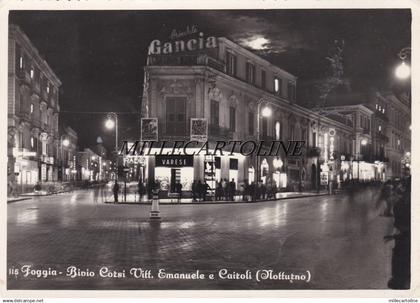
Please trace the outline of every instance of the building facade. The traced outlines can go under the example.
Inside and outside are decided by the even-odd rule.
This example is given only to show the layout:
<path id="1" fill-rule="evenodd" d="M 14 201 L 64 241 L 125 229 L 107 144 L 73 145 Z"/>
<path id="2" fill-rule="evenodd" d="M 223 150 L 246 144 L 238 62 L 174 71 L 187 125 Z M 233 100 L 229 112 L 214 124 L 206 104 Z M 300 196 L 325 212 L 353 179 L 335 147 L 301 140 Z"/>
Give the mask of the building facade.
<path id="1" fill-rule="evenodd" d="M 284 190 L 299 190 L 314 189 L 320 185 L 320 171 L 322 166 L 331 181 L 335 177 L 340 169 L 341 155 L 353 153 L 353 129 L 350 125 L 337 121 L 296 104 L 296 88 L 297 78 L 293 75 L 225 38 L 208 37 L 214 39 L 204 47 L 185 48 L 189 45 L 200 44 L 200 38 L 187 41 L 176 41 L 162 44 L 156 40 L 152 42 L 145 71 L 142 110 L 143 117 L 158 118 L 159 141 L 189 140 L 191 118 L 206 118 L 208 125 L 208 141 L 214 144 L 217 140 L 260 141 L 280 140 L 286 142 L 290 140 L 302 140 L 306 142 L 307 148 L 304 156 L 294 159 L 282 156 L 254 157 L 246 157 L 238 153 L 215 157 L 215 180 L 234 180 L 238 185 L 244 182 L 255 182 L 259 179 L 266 183 L 276 183 L 277 187 Z M 165 166 L 161 158 L 151 156 L 147 158 L 144 178 L 152 178 L 160 180 L 170 191 L 173 180 L 180 180 L 184 189 L 189 190 L 193 180 L 204 180 L 205 172 L 205 155 L 198 155 L 187 161 L 188 165 L 183 167 Z M 270 107 L 272 115 L 265 117 L 261 115 L 261 110 L 266 107 Z"/>
<path id="2" fill-rule="evenodd" d="M 8 62 L 8 176 L 9 194 L 31 191 L 36 183 L 46 183 L 58 180 L 58 163 L 57 155 L 59 148 L 58 120 L 59 112 L 59 90 L 61 83 L 46 61 L 42 57 L 26 35 L 16 26 L 10 24 L 9 31 Z"/>

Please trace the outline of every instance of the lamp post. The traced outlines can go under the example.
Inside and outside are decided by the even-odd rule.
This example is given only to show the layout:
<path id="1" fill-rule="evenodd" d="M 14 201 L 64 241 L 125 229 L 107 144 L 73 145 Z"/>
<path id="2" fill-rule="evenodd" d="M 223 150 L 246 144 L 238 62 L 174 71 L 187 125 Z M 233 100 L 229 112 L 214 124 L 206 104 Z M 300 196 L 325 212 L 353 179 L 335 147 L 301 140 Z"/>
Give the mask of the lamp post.
<path id="1" fill-rule="evenodd" d="M 411 52 L 411 47 L 406 47 L 402 49 L 401 49 L 399 53 L 398 54 L 399 57 L 402 61 L 400 65 L 395 69 L 395 73 L 396 77 L 402 80 L 407 79 L 411 74 L 411 69 L 410 67 L 405 61 L 408 56 Z"/>
<path id="2" fill-rule="evenodd" d="M 359 156 L 357 160 L 358 166 L 358 180 L 360 183 L 360 157 L 362 154 L 360 150 L 359 155 Z M 368 143 L 367 139 L 363 138 L 360 143 L 362 147 L 363 146 L 366 146 Z"/>
<path id="3" fill-rule="evenodd" d="M 271 108 L 267 106 L 265 106 L 261 111 L 261 106 L 264 101 L 268 103 L 270 103 L 261 98 L 257 103 L 257 140 L 260 141 L 260 115 L 267 118 L 271 116 L 272 112 Z M 260 179 L 259 160 L 259 156 L 257 153 L 256 158 L 256 171 L 255 169 L 257 176 L 256 181 L 258 185 L 258 183 Z"/>
<path id="4" fill-rule="evenodd" d="M 118 149 L 118 117 L 116 113 L 109 113 L 106 121 L 105 122 L 105 127 L 108 129 L 114 129 L 115 127 L 115 150 L 117 153 Z"/>
<path id="5" fill-rule="evenodd" d="M 70 143 L 70 141 L 62 135 L 61 134 L 60 141 L 60 151 L 61 160 L 60 158 L 61 166 L 61 181 L 63 182 L 64 171 L 63 158 L 63 149 L 64 147 L 68 147 Z"/>

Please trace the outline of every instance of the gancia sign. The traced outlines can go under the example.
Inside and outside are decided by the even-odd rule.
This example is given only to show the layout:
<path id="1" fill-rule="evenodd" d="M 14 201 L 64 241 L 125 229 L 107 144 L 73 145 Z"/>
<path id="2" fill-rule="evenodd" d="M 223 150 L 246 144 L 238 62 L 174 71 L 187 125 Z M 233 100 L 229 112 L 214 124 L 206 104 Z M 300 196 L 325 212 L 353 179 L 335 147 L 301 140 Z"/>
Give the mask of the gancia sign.
<path id="1" fill-rule="evenodd" d="M 203 33 L 200 31 L 197 38 L 192 38 L 186 41 L 182 40 L 171 41 L 162 43 L 160 40 L 153 40 L 149 47 L 149 55 L 170 54 L 181 52 L 190 51 L 194 51 L 215 48 L 217 47 L 217 38 L 212 36 L 205 38 Z"/>

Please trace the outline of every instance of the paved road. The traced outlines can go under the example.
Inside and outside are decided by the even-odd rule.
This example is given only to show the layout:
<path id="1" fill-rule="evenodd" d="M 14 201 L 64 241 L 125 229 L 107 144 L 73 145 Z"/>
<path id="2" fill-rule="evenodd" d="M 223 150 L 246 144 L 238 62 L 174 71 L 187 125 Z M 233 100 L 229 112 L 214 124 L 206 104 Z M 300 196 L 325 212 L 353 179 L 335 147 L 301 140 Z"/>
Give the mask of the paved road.
<path id="1" fill-rule="evenodd" d="M 366 190 L 351 197 L 345 195 L 327 196 L 248 204 L 208 205 L 166 205 L 161 207 L 162 224 L 150 224 L 148 220 L 150 205 L 120 205 L 95 203 L 92 191 L 80 191 L 8 204 L 8 266 L 11 271 L 18 268 L 20 275 L 8 275 L 8 289 L 291 289 L 385 289 L 390 273 L 392 243 L 385 244 L 382 239 L 392 228 L 392 219 L 378 216 L 380 211 L 375 208 L 376 191 Z M 205 275 L 205 279 L 165 279 L 157 277 L 159 269 L 164 269 L 166 273 L 193 273 L 197 271 Z M 56 270 L 56 275 L 37 278 L 34 270 L 25 278 L 21 270 L 23 265 L 30 265 L 32 269 Z M 83 271 L 95 273 L 93 277 L 70 277 L 66 274 L 68 266 L 74 266 Z M 121 278 L 100 277 L 101 267 L 120 272 Z M 144 269 L 143 276 L 136 279 L 129 273 L 132 267 Z M 266 281 L 262 270 L 273 270 L 273 274 Z M 284 279 L 291 274 L 295 275 L 293 283 Z M 243 274 L 243 279 L 235 279 L 235 273 Z M 309 283 L 295 278 L 309 279 Z M 261 282 L 256 281 L 257 271 Z M 153 277 L 148 279 L 148 269 Z M 214 280 L 208 277 L 214 273 Z"/>

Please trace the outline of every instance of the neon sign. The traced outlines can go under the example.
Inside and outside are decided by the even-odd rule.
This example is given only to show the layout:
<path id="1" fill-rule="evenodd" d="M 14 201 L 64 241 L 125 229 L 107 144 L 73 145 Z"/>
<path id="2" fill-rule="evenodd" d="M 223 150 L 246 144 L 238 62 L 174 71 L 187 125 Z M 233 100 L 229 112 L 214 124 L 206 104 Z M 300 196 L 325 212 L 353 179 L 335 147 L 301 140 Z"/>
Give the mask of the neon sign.
<path id="1" fill-rule="evenodd" d="M 204 39 L 204 35 L 201 31 L 198 35 L 198 38 L 192 38 L 187 41 L 181 40 L 174 41 L 162 43 L 160 40 L 153 40 L 150 45 L 148 54 L 150 55 L 169 54 L 187 51 L 194 51 L 206 49 L 217 48 L 217 38 L 212 36 L 205 38 Z"/>

